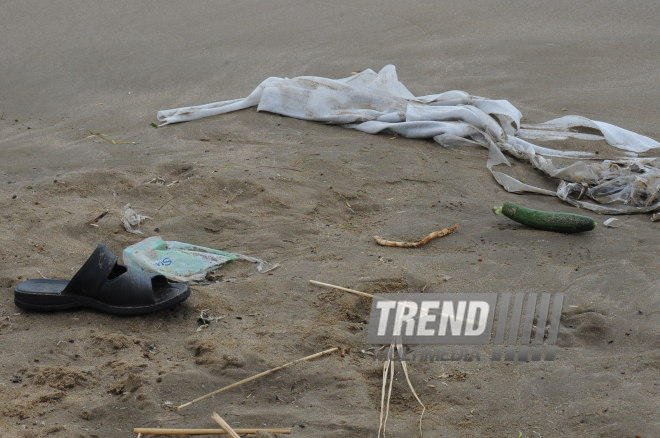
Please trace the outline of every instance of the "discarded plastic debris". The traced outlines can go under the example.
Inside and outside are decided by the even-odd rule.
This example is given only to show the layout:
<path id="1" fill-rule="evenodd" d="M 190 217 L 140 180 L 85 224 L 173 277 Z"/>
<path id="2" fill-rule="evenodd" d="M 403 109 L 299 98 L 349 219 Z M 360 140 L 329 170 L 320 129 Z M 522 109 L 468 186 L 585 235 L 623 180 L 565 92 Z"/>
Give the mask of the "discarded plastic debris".
<path id="1" fill-rule="evenodd" d="M 574 138 L 592 140 L 599 140 L 603 138 L 613 146 L 626 151 L 641 153 L 654 148 L 658 148 L 658 143 L 652 139 L 630 131 L 622 129 L 618 127 L 605 122 L 595 121 L 579 116 L 569 115 L 539 124 L 533 125 L 525 125 L 521 131 L 521 135 L 525 138 L 543 140 L 564 140 L 570 138 Z M 600 132 L 602 136 L 581 132 L 580 130 L 589 132 Z"/>
<path id="2" fill-rule="evenodd" d="M 272 77 L 263 81 L 248 97 L 196 106 L 160 111 L 157 116 L 162 125 L 189 121 L 256 106 L 258 111 L 265 111 L 295 118 L 339 125 L 372 134 L 383 133 L 397 134 L 409 138 L 430 138 L 444 147 L 479 145 L 489 150 L 487 166 L 495 180 L 507 191 L 517 193 L 529 192 L 559 197 L 567 203 L 603 214 L 622 214 L 652 212 L 660 208 L 660 158 L 639 158 L 636 154 L 660 147 L 660 143 L 650 138 L 604 122 L 590 120 L 579 116 L 566 116 L 536 125 L 521 125 L 522 113 L 507 100 L 493 100 L 454 90 L 428 96 L 415 96 L 399 81 L 394 65 L 387 65 L 377 73 L 371 69 L 340 79 L 307 76 L 288 79 Z M 535 145 L 525 140 L 562 140 L 574 138 L 585 140 L 602 140 L 623 151 L 624 156 L 615 160 L 601 160 L 592 152 L 556 150 Z M 550 190 L 526 184 L 496 169 L 500 165 L 511 166 L 504 153 L 529 162 L 533 166 L 558 182 L 557 189 Z"/>
<path id="3" fill-rule="evenodd" d="M 211 322 L 219 320 L 226 318 L 226 315 L 216 316 L 209 315 L 210 309 L 201 310 L 197 321 L 199 325 L 196 331 L 198 332 L 208 327 Z"/>
<path id="4" fill-rule="evenodd" d="M 229 261 L 240 259 L 259 264 L 256 269 L 262 273 L 266 273 L 278 267 L 278 264 L 271 264 L 256 258 L 205 247 L 174 241 L 166 241 L 158 236 L 153 236 L 124 249 L 123 254 L 124 263 L 129 266 L 137 267 L 149 272 L 159 273 L 172 280 L 182 282 L 199 282 L 205 280 L 207 273 L 219 268 Z"/>
<path id="5" fill-rule="evenodd" d="M 130 204 L 126 204 L 123 208 L 123 213 L 121 217 L 122 223 L 126 231 L 135 234 L 144 234 L 138 229 L 134 227 L 138 227 L 143 221 L 147 219 L 152 219 L 148 216 L 138 214 L 135 210 L 131 208 Z"/>
<path id="6" fill-rule="evenodd" d="M 604 226 L 612 228 L 617 228 L 621 225 L 618 223 L 618 219 L 616 218 L 611 217 L 611 218 L 606 219 L 603 223 Z"/>
<path id="7" fill-rule="evenodd" d="M 374 236 L 374 240 L 378 245 L 385 246 L 408 248 L 413 248 L 421 246 L 427 243 L 431 240 L 437 238 L 443 237 L 447 235 L 455 232 L 459 228 L 459 224 L 457 223 L 452 226 L 443 229 L 429 234 L 420 240 L 415 242 L 405 242 L 385 240 L 379 236 Z"/>
<path id="8" fill-rule="evenodd" d="M 166 182 L 165 179 L 159 176 L 157 176 L 146 182 L 146 184 L 150 184 L 165 185 Z"/>
<path id="9" fill-rule="evenodd" d="M 256 268 L 258 272 L 263 273 L 267 273 L 279 267 L 279 264 L 270 263 L 260 259 L 253 257 L 240 254 L 234 254 L 238 257 L 236 258 L 258 264 Z"/>

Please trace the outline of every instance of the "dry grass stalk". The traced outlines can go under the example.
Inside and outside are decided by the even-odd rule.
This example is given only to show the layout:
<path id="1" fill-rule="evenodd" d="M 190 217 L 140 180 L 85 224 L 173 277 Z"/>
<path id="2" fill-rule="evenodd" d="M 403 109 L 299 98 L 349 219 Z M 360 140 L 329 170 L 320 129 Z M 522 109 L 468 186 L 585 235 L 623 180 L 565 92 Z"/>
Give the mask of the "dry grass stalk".
<path id="1" fill-rule="evenodd" d="M 92 136 L 96 136 L 104 140 L 109 143 L 115 145 L 132 144 L 136 144 L 136 142 L 126 141 L 121 141 L 115 140 L 103 134 L 97 132 L 89 131 Z"/>
<path id="2" fill-rule="evenodd" d="M 240 438 L 240 437 L 236 431 L 217 413 L 215 411 L 212 415 L 213 420 L 223 429 L 227 432 L 227 434 L 233 438 Z"/>
<path id="3" fill-rule="evenodd" d="M 403 344 L 392 344 L 390 347 L 390 354 L 388 354 L 388 359 L 384 362 L 383 371 L 383 380 L 381 394 L 381 408 L 378 437 L 384 436 L 388 416 L 393 383 L 394 379 L 394 363 L 391 358 L 394 355 L 391 353 L 394 349 L 398 350 L 400 356 L 403 356 Z M 417 401 L 422 407 L 422 411 L 419 420 L 419 430 L 420 436 L 423 436 L 422 425 L 423 418 L 426 408 L 418 396 L 410 380 L 407 368 L 407 362 L 402 360 L 401 363 L 406 381 L 413 395 Z M 387 398 L 385 397 L 386 389 L 387 385 Z"/>
<path id="4" fill-rule="evenodd" d="M 271 369 L 247 378 L 224 387 L 186 403 L 182 404 L 176 408 L 181 409 L 189 406 L 197 402 L 213 396 L 220 393 L 233 388 L 268 375 L 293 365 L 299 362 L 308 361 L 334 352 L 338 350 L 338 346 L 306 357 L 292 361 L 280 366 Z"/>
<path id="5" fill-rule="evenodd" d="M 356 295 L 369 298 L 374 298 L 374 295 L 368 293 L 350 289 L 335 285 L 321 282 L 313 280 L 309 280 L 310 283 L 320 286 L 328 288 L 341 290 Z"/>
<path id="6" fill-rule="evenodd" d="M 132 433 L 148 435 L 227 435 L 227 431 L 223 429 L 183 429 L 161 428 L 134 428 Z M 241 429 L 234 429 L 235 432 L 239 434 L 256 434 L 259 432 L 278 434 L 291 434 L 292 430 L 291 428 L 245 428 Z"/>

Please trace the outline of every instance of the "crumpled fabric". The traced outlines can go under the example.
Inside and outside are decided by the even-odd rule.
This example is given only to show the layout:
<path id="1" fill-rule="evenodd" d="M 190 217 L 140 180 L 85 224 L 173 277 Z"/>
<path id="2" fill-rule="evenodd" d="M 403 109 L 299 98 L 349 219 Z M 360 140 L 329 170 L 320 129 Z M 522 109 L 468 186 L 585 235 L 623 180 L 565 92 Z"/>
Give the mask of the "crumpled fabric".
<path id="1" fill-rule="evenodd" d="M 636 155 L 660 147 L 660 143 L 650 138 L 607 123 L 572 115 L 537 124 L 521 125 L 522 113 L 507 100 L 494 100 L 455 90 L 424 96 L 415 96 L 399 81 L 394 65 L 387 65 L 377 73 L 370 69 L 342 79 L 333 79 L 311 76 L 266 79 L 247 97 L 202 105 L 159 111 L 157 116 L 162 125 L 190 121 L 256 106 L 258 110 L 306 120 L 339 125 L 371 134 L 392 133 L 409 138 L 429 138 L 445 147 L 480 146 L 489 150 L 487 165 L 494 178 L 505 190 L 515 193 L 530 192 L 558 197 L 571 205 L 604 214 L 621 214 L 651 212 L 660 209 L 660 162 L 658 158 L 643 158 Z M 553 149 L 532 144 L 529 140 L 562 141 L 571 139 L 602 140 L 622 151 L 620 159 L 600 160 L 590 152 Z M 505 154 L 527 161 L 534 167 L 559 182 L 556 190 L 543 189 L 520 181 L 495 167 L 511 165 Z"/>

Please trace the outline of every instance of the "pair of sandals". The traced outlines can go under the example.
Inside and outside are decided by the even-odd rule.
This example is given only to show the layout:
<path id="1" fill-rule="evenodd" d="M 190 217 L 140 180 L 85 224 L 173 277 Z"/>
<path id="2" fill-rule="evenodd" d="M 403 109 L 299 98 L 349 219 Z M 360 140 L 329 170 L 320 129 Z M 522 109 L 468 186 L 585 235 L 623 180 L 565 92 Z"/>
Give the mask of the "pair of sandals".
<path id="1" fill-rule="evenodd" d="M 191 293 L 187 284 L 170 282 L 166 277 L 149 273 L 120 264 L 117 257 L 103 244 L 99 244 L 94 252 L 75 275 L 69 280 L 41 279 L 31 279 L 18 284 L 14 291 L 15 304 L 24 309 L 34 311 L 54 311 L 69 310 L 84 307 L 116 315 L 137 315 L 155 312 L 171 307 L 187 299 Z"/>

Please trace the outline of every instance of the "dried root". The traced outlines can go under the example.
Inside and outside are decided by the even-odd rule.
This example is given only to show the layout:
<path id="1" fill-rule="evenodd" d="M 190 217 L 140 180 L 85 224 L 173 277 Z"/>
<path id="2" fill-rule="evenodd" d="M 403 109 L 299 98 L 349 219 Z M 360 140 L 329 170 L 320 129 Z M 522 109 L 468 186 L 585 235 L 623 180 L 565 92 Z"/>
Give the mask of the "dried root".
<path id="1" fill-rule="evenodd" d="M 427 243 L 433 239 L 442 237 L 453 233 L 458 230 L 459 224 L 457 223 L 452 226 L 443 229 L 429 234 L 422 239 L 416 242 L 405 242 L 385 240 L 379 236 L 373 236 L 376 243 L 382 246 L 398 247 L 407 248 L 413 248 L 421 246 Z"/>

